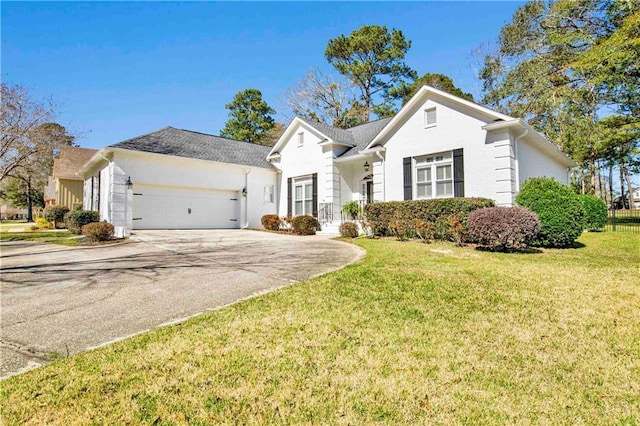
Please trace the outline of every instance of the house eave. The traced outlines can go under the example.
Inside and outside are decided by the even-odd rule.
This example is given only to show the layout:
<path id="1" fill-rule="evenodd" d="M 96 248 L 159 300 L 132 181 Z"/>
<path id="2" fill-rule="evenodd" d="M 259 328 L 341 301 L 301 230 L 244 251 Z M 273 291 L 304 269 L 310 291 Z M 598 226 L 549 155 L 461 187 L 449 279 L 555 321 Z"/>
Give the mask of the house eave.
<path id="1" fill-rule="evenodd" d="M 514 119 L 510 120 L 494 122 L 482 126 L 482 129 L 490 132 L 504 130 L 516 130 L 522 135 L 526 134 L 526 139 L 532 142 L 532 144 L 542 151 L 547 153 L 562 163 L 568 168 L 578 167 L 578 164 L 554 144 L 521 119 Z"/>

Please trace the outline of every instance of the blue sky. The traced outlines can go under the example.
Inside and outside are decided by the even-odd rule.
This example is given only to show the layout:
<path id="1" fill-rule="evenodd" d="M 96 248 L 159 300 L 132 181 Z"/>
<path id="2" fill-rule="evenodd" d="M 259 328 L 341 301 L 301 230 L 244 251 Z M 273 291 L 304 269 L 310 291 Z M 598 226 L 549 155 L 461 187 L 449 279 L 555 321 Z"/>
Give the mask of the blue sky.
<path id="1" fill-rule="evenodd" d="M 81 146 L 98 148 L 167 126 L 217 134 L 224 125 L 228 112 L 224 107 L 236 93 L 247 88 L 260 88 L 266 101 L 280 111 L 285 92 L 315 66 L 330 70 L 323 55 L 328 39 L 353 31 L 365 24 L 377 24 L 402 30 L 412 45 L 405 61 L 420 74 L 434 72 L 448 74 L 460 88 L 478 97 L 481 87 L 475 76 L 480 60 L 471 53 L 481 45 L 495 41 L 500 29 L 522 2 L 438 2 L 276 3 L 188 2 L 2 2 L 2 82 L 25 85 L 36 100 L 51 96 L 59 104 L 57 121 L 83 137 L 77 141 Z"/>

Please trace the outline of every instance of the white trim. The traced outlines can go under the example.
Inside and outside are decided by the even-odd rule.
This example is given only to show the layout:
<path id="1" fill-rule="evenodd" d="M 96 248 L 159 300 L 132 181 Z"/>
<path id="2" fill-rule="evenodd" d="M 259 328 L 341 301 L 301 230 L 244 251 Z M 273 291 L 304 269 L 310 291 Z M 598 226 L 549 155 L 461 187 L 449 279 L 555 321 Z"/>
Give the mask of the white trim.
<path id="1" fill-rule="evenodd" d="M 374 138 L 365 149 L 369 149 L 379 144 L 388 136 L 399 128 L 404 123 L 405 117 L 410 114 L 431 95 L 435 95 L 446 99 L 484 114 L 494 119 L 509 120 L 513 120 L 514 118 L 504 114 L 497 112 L 474 103 L 434 88 L 430 86 L 424 85 L 411 99 Z"/>
<path id="2" fill-rule="evenodd" d="M 569 168 L 576 167 L 578 164 L 554 144 L 521 119 L 510 119 L 512 120 L 493 122 L 482 126 L 482 129 L 488 132 L 503 130 L 510 130 L 514 129 L 524 133 L 519 136 L 523 136 L 523 140 L 530 142 L 531 144 Z"/>

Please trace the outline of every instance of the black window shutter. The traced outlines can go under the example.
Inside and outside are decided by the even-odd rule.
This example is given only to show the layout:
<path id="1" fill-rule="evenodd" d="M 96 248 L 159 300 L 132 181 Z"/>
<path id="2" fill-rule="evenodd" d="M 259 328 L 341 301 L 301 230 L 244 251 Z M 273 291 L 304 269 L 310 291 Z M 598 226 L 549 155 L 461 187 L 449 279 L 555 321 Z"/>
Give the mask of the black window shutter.
<path id="1" fill-rule="evenodd" d="M 453 166 L 454 188 L 454 197 L 464 197 L 464 171 L 463 150 L 462 148 L 453 150 Z"/>
<path id="2" fill-rule="evenodd" d="M 412 200 L 412 176 L 411 163 L 412 165 L 411 157 L 407 157 L 403 159 L 403 165 L 404 187 L 404 200 Z"/>
<path id="3" fill-rule="evenodd" d="M 317 218 L 318 216 L 318 201 L 317 186 L 318 188 L 317 181 L 317 173 L 312 174 L 312 199 L 313 197 L 312 204 L 312 215 Z"/>
<path id="4" fill-rule="evenodd" d="M 290 217 L 292 216 L 292 178 L 288 178 L 287 181 L 287 216 Z"/>

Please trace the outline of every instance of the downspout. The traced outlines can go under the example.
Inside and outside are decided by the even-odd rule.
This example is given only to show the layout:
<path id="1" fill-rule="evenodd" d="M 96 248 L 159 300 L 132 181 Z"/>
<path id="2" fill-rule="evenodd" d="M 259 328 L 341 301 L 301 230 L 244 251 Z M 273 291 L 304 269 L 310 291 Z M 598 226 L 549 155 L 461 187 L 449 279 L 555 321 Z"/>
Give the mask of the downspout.
<path id="1" fill-rule="evenodd" d="M 383 181 L 383 200 L 381 201 L 386 201 L 386 163 L 384 158 L 381 153 L 381 151 L 377 150 L 379 151 L 375 151 L 376 156 L 380 159 L 382 163 Z"/>
<path id="2" fill-rule="evenodd" d="M 514 142 L 514 147 L 515 167 L 515 171 L 516 187 L 517 191 L 515 192 L 519 193 L 520 189 L 519 165 L 518 148 L 518 142 L 529 133 L 529 129 L 525 128 L 523 133 L 517 137 L 516 138 Z M 513 202 L 515 200 L 512 200 L 512 204 Z"/>
<path id="3" fill-rule="evenodd" d="M 244 190 L 242 191 L 242 195 L 245 200 L 244 203 L 244 213 L 245 219 L 244 224 L 241 225 L 242 228 L 245 229 L 249 227 L 248 208 L 248 176 L 251 172 L 251 168 L 249 168 L 245 170 L 245 181 Z"/>

